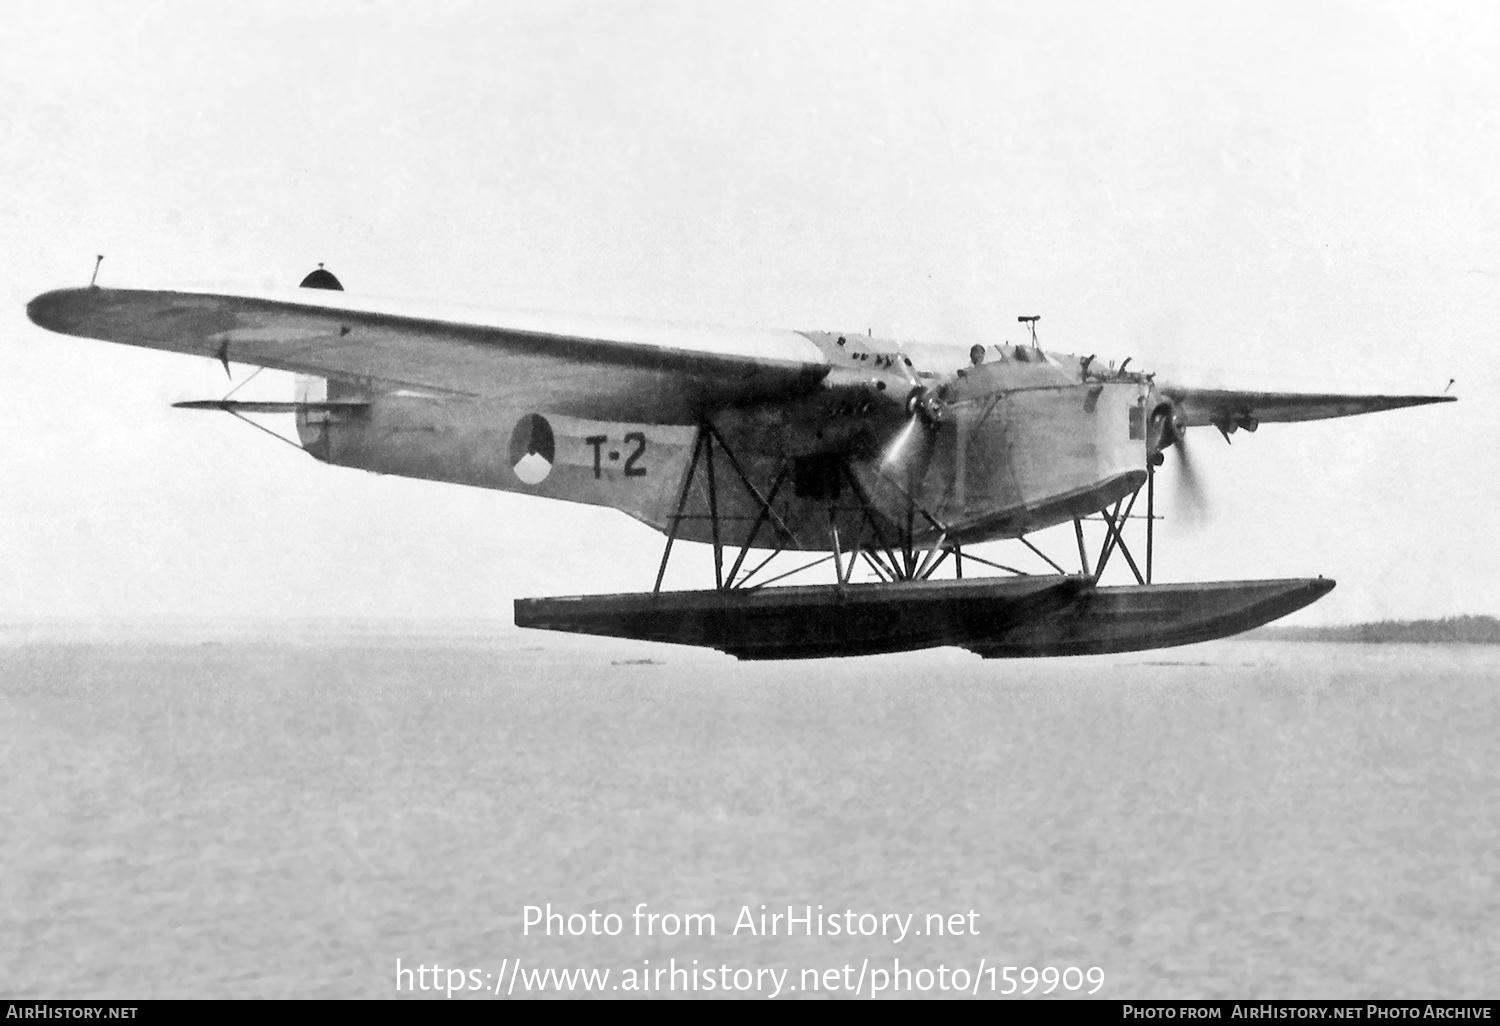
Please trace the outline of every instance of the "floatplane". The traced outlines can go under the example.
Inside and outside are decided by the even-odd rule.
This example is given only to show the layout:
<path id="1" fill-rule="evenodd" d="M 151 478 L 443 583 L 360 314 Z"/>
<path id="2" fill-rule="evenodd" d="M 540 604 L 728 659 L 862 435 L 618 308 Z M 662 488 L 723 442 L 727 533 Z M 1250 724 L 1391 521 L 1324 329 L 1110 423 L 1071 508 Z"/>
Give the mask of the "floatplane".
<path id="1" fill-rule="evenodd" d="M 1325 578 L 1154 583 L 1157 468 L 1175 451 L 1179 479 L 1193 490 L 1187 431 L 1212 426 L 1226 439 L 1266 423 L 1311 421 L 1451 401 L 1448 395 L 1360 395 L 1194 387 L 1124 362 L 1046 350 L 1037 341 L 1037 316 L 1022 316 L 1020 344 L 926 344 L 878 338 L 867 332 L 738 329 L 535 312 L 503 312 L 356 296 L 320 265 L 295 288 L 263 293 L 100 287 L 91 285 L 45 292 L 28 304 L 29 319 L 50 331 L 202 357 L 294 373 L 295 393 L 286 403 L 213 398 L 176 403 L 184 409 L 293 417 L 297 446 L 327 464 L 613 507 L 666 535 L 654 588 L 639 593 L 517 599 L 514 618 L 520 626 L 709 647 L 746 659 L 833 657 L 958 646 L 984 657 L 1056 656 L 1140 650 L 1220 638 L 1261 625 L 1315 601 L 1335 585 Z M 662 589 L 674 547 L 684 541 L 711 547 L 715 586 L 710 590 Z M 1037 544 L 1039 531 L 1072 527 L 1065 560 Z M 1118 553 L 1132 581 L 1106 586 L 1100 579 Z M 826 583 L 783 584 L 791 575 L 832 570 Z M 1010 559 L 975 547 L 1010 542 L 1025 559 Z M 1090 552 L 1084 523 L 1101 539 Z"/>

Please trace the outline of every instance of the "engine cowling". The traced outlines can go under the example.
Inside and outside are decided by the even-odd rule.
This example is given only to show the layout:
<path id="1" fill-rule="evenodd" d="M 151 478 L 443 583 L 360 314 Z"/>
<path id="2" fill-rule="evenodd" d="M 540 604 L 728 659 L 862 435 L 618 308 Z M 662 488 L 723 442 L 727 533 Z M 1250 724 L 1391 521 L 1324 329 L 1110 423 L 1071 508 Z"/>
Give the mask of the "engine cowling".
<path id="1" fill-rule="evenodd" d="M 1180 442 L 1186 427 L 1186 423 L 1182 415 L 1170 401 L 1158 401 L 1149 415 L 1147 437 L 1149 451 L 1157 457 L 1162 451 Z"/>

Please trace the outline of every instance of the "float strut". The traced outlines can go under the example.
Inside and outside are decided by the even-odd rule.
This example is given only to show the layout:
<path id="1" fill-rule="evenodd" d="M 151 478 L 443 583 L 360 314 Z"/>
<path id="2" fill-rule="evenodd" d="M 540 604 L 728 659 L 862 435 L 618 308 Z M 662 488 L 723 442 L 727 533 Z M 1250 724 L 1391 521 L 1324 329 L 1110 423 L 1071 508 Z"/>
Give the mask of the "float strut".
<path id="1" fill-rule="evenodd" d="M 688 470 L 684 479 L 676 510 L 673 517 L 653 593 L 660 592 L 671 551 L 679 530 L 684 510 L 695 474 L 705 436 L 701 428 L 695 438 L 695 445 Z"/>
<path id="2" fill-rule="evenodd" d="M 723 590 L 724 586 L 723 573 L 723 552 L 720 536 L 716 489 L 716 476 L 714 471 L 713 452 L 714 445 L 712 428 L 705 422 L 699 433 L 703 434 L 706 452 L 706 469 L 708 480 L 708 495 L 711 533 L 714 556 L 714 562 L 716 581 L 716 589 Z"/>
<path id="3" fill-rule="evenodd" d="M 1152 583 L 1153 576 L 1154 508 L 1154 465 L 1148 455 L 1147 484 L 1147 503 L 1148 501 L 1146 536 L 1146 562 L 1145 583 Z"/>

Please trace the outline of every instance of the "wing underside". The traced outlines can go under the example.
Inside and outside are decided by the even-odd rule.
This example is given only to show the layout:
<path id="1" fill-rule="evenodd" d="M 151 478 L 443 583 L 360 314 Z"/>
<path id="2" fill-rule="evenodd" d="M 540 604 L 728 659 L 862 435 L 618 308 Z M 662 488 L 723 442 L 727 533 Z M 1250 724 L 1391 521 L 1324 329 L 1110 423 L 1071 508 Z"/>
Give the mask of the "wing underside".
<path id="1" fill-rule="evenodd" d="M 51 331 L 335 379 L 380 391 L 402 390 L 508 402 L 570 415 L 645 423 L 695 423 L 706 411 L 800 394 L 814 387 L 828 372 L 828 363 L 814 343 L 794 332 L 679 326 L 621 319 L 568 317 L 537 313 L 502 314 L 450 308 L 407 310 L 408 305 L 319 291 L 312 295 L 244 295 L 89 287 L 52 291 L 39 296 L 27 306 L 30 320 Z"/>

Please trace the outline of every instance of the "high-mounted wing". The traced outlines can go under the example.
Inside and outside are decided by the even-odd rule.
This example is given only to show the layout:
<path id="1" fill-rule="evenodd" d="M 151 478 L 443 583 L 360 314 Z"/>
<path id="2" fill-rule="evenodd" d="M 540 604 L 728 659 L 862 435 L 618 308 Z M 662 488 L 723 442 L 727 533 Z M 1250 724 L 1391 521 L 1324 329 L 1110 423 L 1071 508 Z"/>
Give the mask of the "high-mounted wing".
<path id="1" fill-rule="evenodd" d="M 1161 383 L 1160 392 L 1172 401 L 1184 426 L 1216 425 L 1223 428 L 1246 427 L 1252 430 L 1262 422 L 1297 422 L 1342 417 L 1434 403 L 1454 401 L 1456 397 L 1440 395 L 1359 395 L 1321 393 L 1294 393 L 1184 387 Z"/>
<path id="2" fill-rule="evenodd" d="M 690 424 L 714 409 L 801 394 L 813 388 L 829 371 L 829 363 L 815 343 L 797 332 L 705 327 L 534 312 L 506 313 L 367 298 L 317 288 L 256 295 L 89 287 L 44 292 L 28 304 L 28 317 L 39 326 L 62 333 L 336 379 L 383 391 L 403 389 L 448 396 L 503 400 L 567 415 L 641 423 Z"/>

